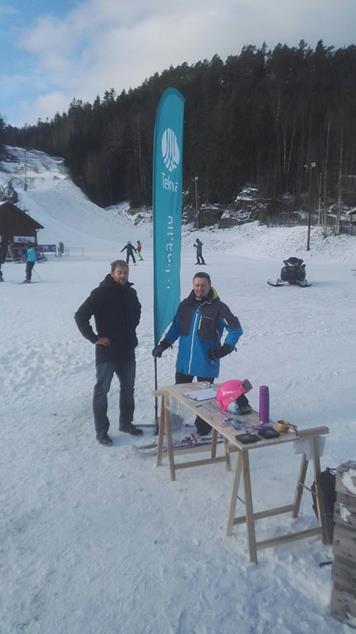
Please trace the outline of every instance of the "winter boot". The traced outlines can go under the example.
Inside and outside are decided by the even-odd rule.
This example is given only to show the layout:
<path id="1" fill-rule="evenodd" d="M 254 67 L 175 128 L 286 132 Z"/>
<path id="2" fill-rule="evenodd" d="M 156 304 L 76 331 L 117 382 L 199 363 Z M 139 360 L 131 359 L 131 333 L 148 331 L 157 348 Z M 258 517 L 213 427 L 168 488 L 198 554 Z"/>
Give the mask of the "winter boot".
<path id="1" fill-rule="evenodd" d="M 124 425 L 120 424 L 119 429 L 121 432 L 128 433 L 135 436 L 139 436 L 143 434 L 143 430 L 135 426 L 134 426 L 131 422 Z"/>
<path id="2" fill-rule="evenodd" d="M 113 442 L 109 435 L 106 433 L 97 437 L 98 442 L 103 445 L 105 446 L 109 446 L 113 445 Z"/>

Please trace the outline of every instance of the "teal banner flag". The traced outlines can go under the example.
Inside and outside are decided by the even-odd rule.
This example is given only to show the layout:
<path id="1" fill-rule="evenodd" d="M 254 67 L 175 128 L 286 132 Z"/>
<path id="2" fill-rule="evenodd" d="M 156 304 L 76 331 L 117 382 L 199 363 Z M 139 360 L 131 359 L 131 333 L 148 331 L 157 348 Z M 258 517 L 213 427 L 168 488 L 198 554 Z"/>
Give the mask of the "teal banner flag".
<path id="1" fill-rule="evenodd" d="M 154 136 L 153 173 L 153 211 L 154 277 L 154 336 L 156 345 L 175 314 L 180 298 L 180 262 L 181 240 L 182 180 L 183 141 L 184 98 L 175 88 L 167 88 L 162 95 L 157 109 Z"/>

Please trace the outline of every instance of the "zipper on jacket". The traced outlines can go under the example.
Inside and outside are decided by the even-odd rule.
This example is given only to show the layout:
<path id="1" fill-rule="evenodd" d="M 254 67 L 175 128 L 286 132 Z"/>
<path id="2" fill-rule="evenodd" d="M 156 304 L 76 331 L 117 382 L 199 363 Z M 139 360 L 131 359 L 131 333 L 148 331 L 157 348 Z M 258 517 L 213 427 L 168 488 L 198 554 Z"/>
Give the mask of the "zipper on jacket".
<path id="1" fill-rule="evenodd" d="M 196 313 L 195 315 L 194 322 L 191 339 L 191 344 L 189 360 L 188 369 L 188 374 L 191 374 L 191 366 L 193 351 L 194 339 L 197 323 L 200 313 L 200 308 L 198 308 Z"/>

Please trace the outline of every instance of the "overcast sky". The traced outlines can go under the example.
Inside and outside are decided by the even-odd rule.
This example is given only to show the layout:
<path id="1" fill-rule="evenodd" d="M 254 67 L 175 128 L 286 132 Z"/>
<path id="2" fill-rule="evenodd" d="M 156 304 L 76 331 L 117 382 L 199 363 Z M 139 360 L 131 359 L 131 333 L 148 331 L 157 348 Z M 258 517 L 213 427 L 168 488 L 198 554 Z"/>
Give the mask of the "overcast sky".
<path id="1" fill-rule="evenodd" d="M 66 111 L 73 97 L 92 102 L 99 93 L 101 97 L 106 89 L 114 88 L 118 94 L 124 89 L 133 88 L 156 72 L 185 61 L 190 64 L 217 54 L 224 60 L 230 54 L 238 54 L 244 45 L 252 44 L 260 47 L 264 40 L 271 49 L 280 42 L 295 47 L 302 38 L 313 48 L 320 38 L 327 46 L 343 47 L 355 43 L 356 0 L 246 0 L 115 0 L 0 0 L 0 113 L 7 123 L 21 126 Z"/>

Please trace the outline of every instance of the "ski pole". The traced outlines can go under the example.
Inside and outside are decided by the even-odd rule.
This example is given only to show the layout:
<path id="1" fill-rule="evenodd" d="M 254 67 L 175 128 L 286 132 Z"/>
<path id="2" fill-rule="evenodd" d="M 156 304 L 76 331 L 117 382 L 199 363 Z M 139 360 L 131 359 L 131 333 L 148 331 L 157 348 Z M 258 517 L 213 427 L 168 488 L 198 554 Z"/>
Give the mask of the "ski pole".
<path id="1" fill-rule="evenodd" d="M 42 281 L 42 279 L 39 275 L 35 269 L 34 267 L 33 270 L 33 271 L 39 280 Z"/>

